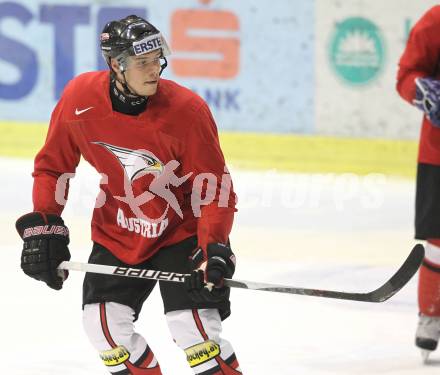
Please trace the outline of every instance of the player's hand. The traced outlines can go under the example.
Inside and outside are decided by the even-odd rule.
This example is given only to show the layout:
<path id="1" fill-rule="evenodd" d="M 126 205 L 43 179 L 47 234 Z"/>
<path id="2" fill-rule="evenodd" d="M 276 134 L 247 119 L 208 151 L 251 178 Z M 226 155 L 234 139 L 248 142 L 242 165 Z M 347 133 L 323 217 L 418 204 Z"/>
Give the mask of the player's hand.
<path id="1" fill-rule="evenodd" d="M 413 101 L 413 104 L 418 108 L 422 110 L 434 126 L 440 127 L 440 81 L 432 78 L 427 77 L 425 78 L 417 78 L 415 82 L 416 84 L 416 97 Z"/>
<path id="2" fill-rule="evenodd" d="M 185 278 L 185 286 L 191 298 L 197 302 L 219 302 L 227 298 L 228 292 L 228 288 L 224 286 L 224 279 L 232 277 L 235 270 L 235 257 L 229 246 L 218 243 L 212 243 L 207 246 L 207 257 L 206 259 L 202 248 L 199 248 L 195 250 L 190 258 L 190 264 L 192 271 L 190 275 Z"/>
<path id="3" fill-rule="evenodd" d="M 37 280 L 44 281 L 51 288 L 58 290 L 62 288 L 63 281 L 68 277 L 67 271 L 59 271 L 57 268 L 61 262 L 70 260 L 70 253 L 68 249 L 69 237 L 69 232 L 61 217 L 51 214 L 45 214 L 38 212 L 32 212 L 19 218 L 16 223 L 16 228 L 20 236 L 24 241 L 21 259 L 21 267 L 25 274 Z"/>

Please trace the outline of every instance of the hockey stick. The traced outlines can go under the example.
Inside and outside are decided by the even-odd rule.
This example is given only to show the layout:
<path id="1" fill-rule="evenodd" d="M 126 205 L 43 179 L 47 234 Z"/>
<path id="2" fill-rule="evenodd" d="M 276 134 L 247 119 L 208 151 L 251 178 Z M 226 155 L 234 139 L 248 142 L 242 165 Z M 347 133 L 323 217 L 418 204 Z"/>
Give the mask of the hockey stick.
<path id="1" fill-rule="evenodd" d="M 255 282 L 250 281 L 225 279 L 225 285 L 229 287 L 284 293 L 348 300 L 366 302 L 382 302 L 387 300 L 399 291 L 412 278 L 419 268 L 424 258 L 424 247 L 420 244 L 416 244 L 405 261 L 395 274 L 384 284 L 376 290 L 366 293 L 358 293 L 302 288 L 288 286 Z M 65 261 L 60 264 L 59 269 L 112 275 L 162 281 L 177 282 L 183 283 L 185 275 L 180 273 L 122 267 Z"/>

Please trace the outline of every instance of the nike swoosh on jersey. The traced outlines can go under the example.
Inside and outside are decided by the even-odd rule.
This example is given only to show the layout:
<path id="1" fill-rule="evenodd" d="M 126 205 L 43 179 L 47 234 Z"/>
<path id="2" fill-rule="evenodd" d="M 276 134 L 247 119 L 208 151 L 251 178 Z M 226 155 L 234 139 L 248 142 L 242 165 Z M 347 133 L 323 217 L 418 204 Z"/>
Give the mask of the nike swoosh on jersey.
<path id="1" fill-rule="evenodd" d="M 75 111 L 75 114 L 78 115 L 79 115 L 95 107 L 92 106 L 81 110 L 78 110 L 76 107 Z"/>

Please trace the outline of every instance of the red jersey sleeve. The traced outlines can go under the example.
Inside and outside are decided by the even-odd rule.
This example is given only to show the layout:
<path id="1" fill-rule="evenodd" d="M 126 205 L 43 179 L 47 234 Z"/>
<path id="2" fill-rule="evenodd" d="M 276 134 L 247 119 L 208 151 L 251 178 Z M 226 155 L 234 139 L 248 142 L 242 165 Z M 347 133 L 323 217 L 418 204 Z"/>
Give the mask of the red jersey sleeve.
<path id="1" fill-rule="evenodd" d="M 217 242 L 226 244 L 231 230 L 235 211 L 236 196 L 233 190 L 232 182 L 229 172 L 226 167 L 224 157 L 220 147 L 216 125 L 212 115 L 207 105 L 204 102 L 196 112 L 195 120 L 187 134 L 182 166 L 184 174 L 191 173 L 188 186 L 192 187 L 192 191 L 187 193 L 202 200 L 200 206 L 196 199 L 192 199 L 192 209 L 194 214 L 198 219 L 197 232 L 199 244 L 205 250 L 208 243 Z"/>
<path id="2" fill-rule="evenodd" d="M 68 127 L 62 116 L 64 99 L 62 98 L 57 105 L 52 114 L 46 140 L 44 145 L 35 158 L 34 165 L 34 171 L 32 175 L 34 177 L 33 192 L 33 197 L 34 211 L 61 215 L 64 208 L 63 200 L 67 199 L 69 179 L 67 173 L 73 174 L 75 171 L 80 159 L 80 152 L 75 143 Z M 58 185 L 59 191 L 57 191 L 57 182 L 59 181 Z"/>
<path id="3" fill-rule="evenodd" d="M 438 71 L 440 52 L 440 6 L 435 6 L 428 11 L 415 25 L 411 31 L 403 54 L 399 62 L 399 67 L 397 77 L 397 90 L 402 98 L 411 103 L 415 97 L 415 79 L 421 77 L 437 77 L 439 73 Z"/>

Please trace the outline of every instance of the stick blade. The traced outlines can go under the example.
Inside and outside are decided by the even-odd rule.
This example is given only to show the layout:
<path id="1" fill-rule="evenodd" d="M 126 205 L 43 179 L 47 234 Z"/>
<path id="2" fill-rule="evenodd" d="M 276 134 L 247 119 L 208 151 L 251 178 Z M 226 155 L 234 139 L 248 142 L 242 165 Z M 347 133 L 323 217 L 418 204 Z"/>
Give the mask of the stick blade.
<path id="1" fill-rule="evenodd" d="M 395 274 L 383 285 L 377 289 L 367 294 L 366 295 L 366 301 L 373 302 L 383 302 L 389 299 L 407 284 L 416 273 L 420 267 L 423 261 L 425 252 L 423 245 L 417 243 L 414 247 L 405 261 Z"/>
<path id="2" fill-rule="evenodd" d="M 423 261 L 425 252 L 424 247 L 420 244 L 416 244 L 405 261 L 395 274 L 384 284 L 372 292 L 362 293 L 302 288 L 272 284 L 258 283 L 242 280 L 225 280 L 225 285 L 231 287 L 258 290 L 262 291 L 284 293 L 327 298 L 365 302 L 370 302 L 377 303 L 386 301 L 403 288 L 416 273 Z"/>

